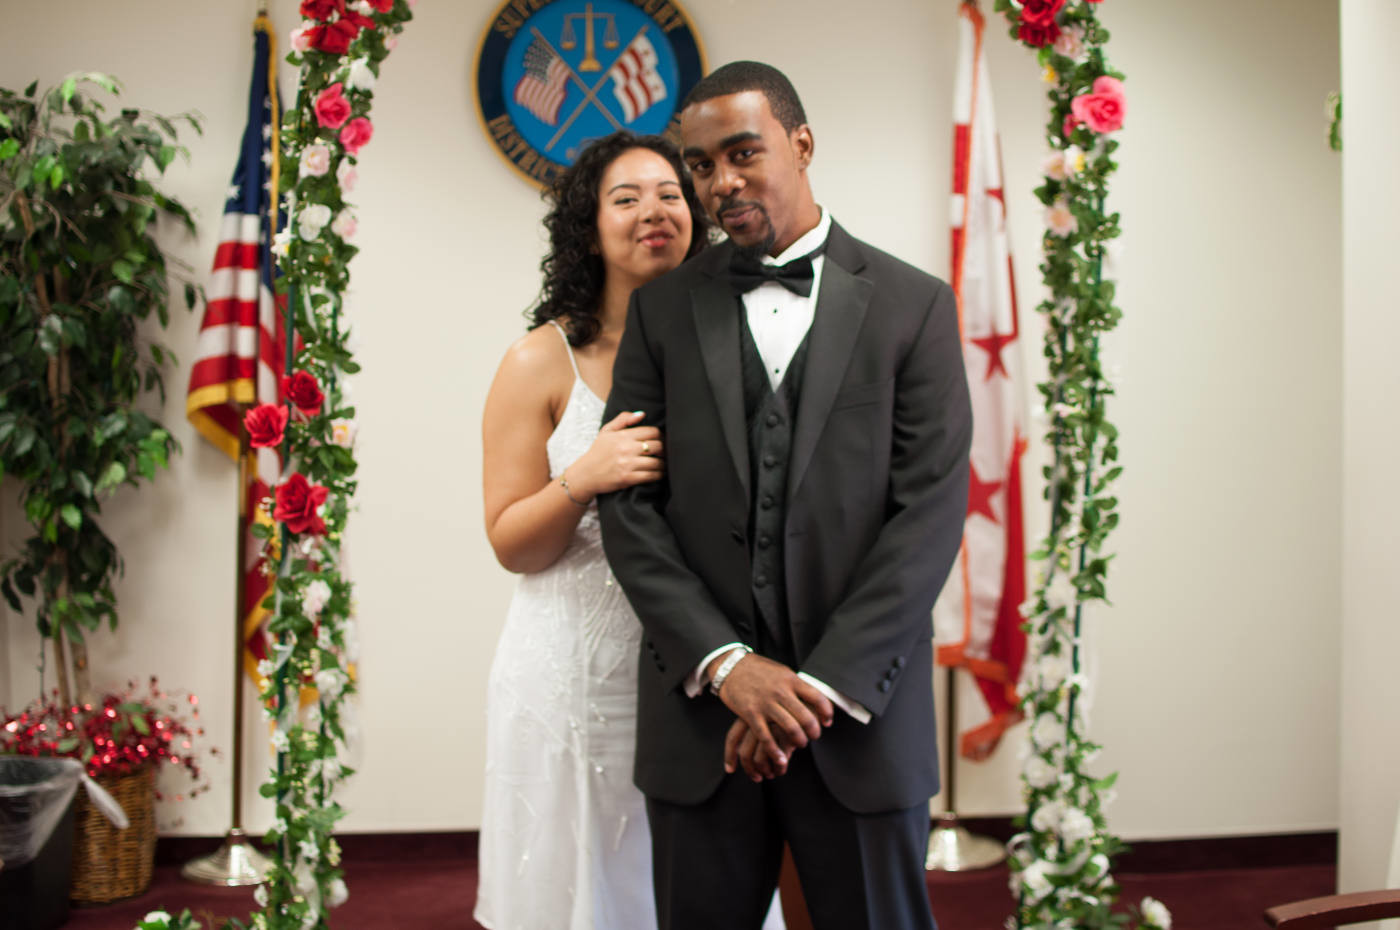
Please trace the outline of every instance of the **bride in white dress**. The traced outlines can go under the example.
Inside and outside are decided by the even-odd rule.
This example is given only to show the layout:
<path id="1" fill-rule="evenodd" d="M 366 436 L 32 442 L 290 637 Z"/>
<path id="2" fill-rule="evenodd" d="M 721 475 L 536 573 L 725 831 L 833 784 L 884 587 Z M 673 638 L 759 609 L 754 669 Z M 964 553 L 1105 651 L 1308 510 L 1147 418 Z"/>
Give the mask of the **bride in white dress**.
<path id="1" fill-rule="evenodd" d="M 502 566 L 522 575 L 508 614 L 489 677 L 486 782 L 479 857 L 480 879 L 474 919 L 492 930 L 652 930 L 656 925 L 651 876 L 651 851 L 643 797 L 632 783 L 639 623 L 606 566 L 593 499 L 599 494 L 662 477 L 664 438 L 637 415 L 624 413 L 599 429 L 630 293 L 704 247 L 706 220 L 673 147 L 661 138 L 617 134 L 592 144 L 550 190 L 550 253 L 541 265 L 545 281 L 532 330 L 508 350 L 488 395 L 483 422 L 485 516 L 489 540 Z"/>

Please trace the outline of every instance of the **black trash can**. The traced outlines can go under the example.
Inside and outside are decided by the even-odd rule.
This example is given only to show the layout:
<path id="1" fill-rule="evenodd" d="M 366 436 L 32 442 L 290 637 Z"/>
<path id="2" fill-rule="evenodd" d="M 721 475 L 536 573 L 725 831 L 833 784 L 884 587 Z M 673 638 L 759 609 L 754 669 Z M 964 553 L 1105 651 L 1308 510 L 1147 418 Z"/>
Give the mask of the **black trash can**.
<path id="1" fill-rule="evenodd" d="M 0 756 L 0 860 L 0 912 L 5 930 L 55 930 L 68 920 L 74 828 L 74 803 L 83 768 L 76 760 Z"/>

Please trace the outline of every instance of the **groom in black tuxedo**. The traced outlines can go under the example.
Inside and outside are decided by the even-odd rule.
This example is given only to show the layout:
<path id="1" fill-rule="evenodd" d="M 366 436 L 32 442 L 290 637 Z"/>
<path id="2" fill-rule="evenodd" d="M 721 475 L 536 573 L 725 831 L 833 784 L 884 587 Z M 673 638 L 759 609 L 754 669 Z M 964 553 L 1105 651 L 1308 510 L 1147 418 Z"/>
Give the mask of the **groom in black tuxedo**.
<path id="1" fill-rule="evenodd" d="M 815 145 L 798 97 L 786 77 L 767 65 L 737 61 L 701 80 L 682 106 L 683 153 L 701 199 L 730 238 L 635 293 L 619 350 L 606 417 L 638 409 L 665 435 L 666 478 L 599 498 L 606 554 L 643 625 L 635 780 L 648 799 L 661 930 L 757 930 L 775 887 L 784 842 L 790 847 L 817 930 L 927 930 L 933 926 L 922 868 L 929 826 L 927 802 L 939 787 L 932 688 L 931 609 L 959 547 L 966 504 L 971 419 L 954 298 L 948 285 L 848 235 L 814 200 L 807 175 Z M 869 194 L 890 197 L 876 157 L 867 165 Z"/>

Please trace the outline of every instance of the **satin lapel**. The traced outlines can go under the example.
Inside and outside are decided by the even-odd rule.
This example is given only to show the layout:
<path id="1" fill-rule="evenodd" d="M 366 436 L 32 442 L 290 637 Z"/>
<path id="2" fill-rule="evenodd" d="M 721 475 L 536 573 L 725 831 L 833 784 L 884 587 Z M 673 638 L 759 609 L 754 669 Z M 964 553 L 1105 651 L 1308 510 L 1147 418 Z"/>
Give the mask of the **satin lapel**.
<path id="1" fill-rule="evenodd" d="M 750 483 L 740 355 L 739 308 L 732 290 L 724 277 L 710 277 L 701 281 L 692 291 L 692 308 L 701 353 L 734 467 L 747 499 L 750 492 Z"/>
<path id="2" fill-rule="evenodd" d="M 789 502 L 799 487 L 824 427 L 843 379 L 869 304 L 873 283 L 855 275 L 865 265 L 850 237 L 837 226 L 833 226 L 812 325 L 805 371 L 802 382 L 788 475 L 787 496 Z"/>

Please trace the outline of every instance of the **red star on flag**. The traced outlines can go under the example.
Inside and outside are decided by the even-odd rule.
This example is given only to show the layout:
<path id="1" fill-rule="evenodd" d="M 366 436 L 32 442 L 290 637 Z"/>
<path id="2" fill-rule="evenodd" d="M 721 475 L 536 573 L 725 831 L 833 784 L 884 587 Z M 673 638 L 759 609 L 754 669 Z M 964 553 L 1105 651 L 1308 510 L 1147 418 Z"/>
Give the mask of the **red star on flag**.
<path id="1" fill-rule="evenodd" d="M 983 481 L 978 474 L 975 465 L 970 463 L 969 494 L 969 501 L 967 513 L 969 517 L 975 514 L 981 514 L 994 523 L 1000 522 L 991 508 L 991 498 L 1002 488 L 1004 481 Z"/>
<path id="2" fill-rule="evenodd" d="M 989 380 L 998 372 L 1005 377 L 1010 377 L 1000 354 L 1003 348 L 1015 341 L 1017 337 L 1017 333 L 1003 334 L 994 332 L 990 336 L 972 339 L 968 341 L 989 353 L 988 366 L 984 380 Z"/>

